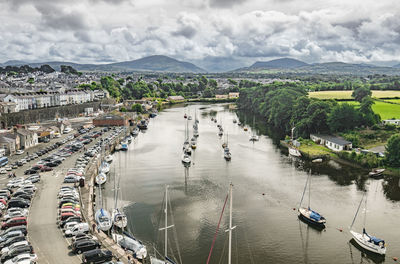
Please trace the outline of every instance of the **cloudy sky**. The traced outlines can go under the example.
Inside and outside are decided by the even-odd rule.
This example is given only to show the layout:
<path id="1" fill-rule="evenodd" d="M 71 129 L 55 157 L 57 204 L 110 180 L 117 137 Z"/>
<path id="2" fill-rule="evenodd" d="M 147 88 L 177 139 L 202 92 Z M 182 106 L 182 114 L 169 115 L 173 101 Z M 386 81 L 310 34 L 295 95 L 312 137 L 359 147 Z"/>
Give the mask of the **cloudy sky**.
<path id="1" fill-rule="evenodd" d="M 44 61 L 51 60 L 61 60 L 82 63 L 100 63 L 122 61 L 140 58 L 144 56 L 160 54 L 197 63 L 201 66 L 209 67 L 214 62 L 226 67 L 246 66 L 258 60 L 266 60 L 283 57 L 295 58 L 308 62 L 325 62 L 329 61 L 360 62 L 400 61 L 400 0 L 394 0 L 201 0 L 0 0 L 0 62 L 11 60 Z"/>

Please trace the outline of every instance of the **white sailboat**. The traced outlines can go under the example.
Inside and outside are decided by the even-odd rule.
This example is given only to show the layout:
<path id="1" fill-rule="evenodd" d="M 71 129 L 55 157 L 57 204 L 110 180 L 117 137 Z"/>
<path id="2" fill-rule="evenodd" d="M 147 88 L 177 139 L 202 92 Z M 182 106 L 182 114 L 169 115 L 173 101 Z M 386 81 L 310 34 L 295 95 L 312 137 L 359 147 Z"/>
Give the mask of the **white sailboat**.
<path id="1" fill-rule="evenodd" d="M 255 133 L 255 117 L 253 117 L 253 124 L 252 135 L 251 135 L 249 140 L 254 142 L 259 140 L 259 136 Z"/>
<path id="2" fill-rule="evenodd" d="M 101 187 L 99 187 L 99 197 L 101 205 L 100 209 L 97 210 L 95 214 L 95 218 L 97 225 L 98 229 L 102 230 L 103 231 L 108 231 L 112 226 L 112 221 L 109 212 L 103 208 L 102 204 Z"/>
<path id="3" fill-rule="evenodd" d="M 175 262 L 168 257 L 168 229 L 174 227 L 174 224 L 168 226 L 168 186 L 166 186 L 165 195 L 165 206 L 164 210 L 165 220 L 165 226 L 161 228 L 159 228 L 159 231 L 164 231 L 164 254 L 163 259 L 159 259 L 155 256 L 150 256 L 150 263 L 153 264 L 175 264 Z"/>
<path id="4" fill-rule="evenodd" d="M 309 174 L 307 178 L 306 182 L 302 196 L 299 206 L 298 213 L 299 218 L 300 218 L 308 224 L 314 225 L 315 226 L 321 229 L 325 228 L 326 219 L 321 215 L 317 212 L 312 210 L 310 206 L 311 198 L 311 174 Z M 309 197 L 308 206 L 306 207 L 302 207 L 302 202 L 308 185 Z"/>
<path id="5" fill-rule="evenodd" d="M 182 163 L 186 164 L 190 164 L 191 163 L 191 159 L 189 155 L 187 154 L 183 154 L 182 157 Z"/>
<path id="6" fill-rule="evenodd" d="M 185 129 L 185 140 L 183 146 L 183 150 L 184 154 L 191 155 L 191 149 L 189 139 L 189 135 L 188 122 L 186 122 Z"/>
<path id="7" fill-rule="evenodd" d="M 381 255 L 385 255 L 386 253 L 386 246 L 385 241 L 376 237 L 369 235 L 366 231 L 365 224 L 366 226 L 367 198 L 365 192 L 361 200 L 350 228 L 350 232 L 357 244 L 361 246 L 363 248 L 371 252 Z M 364 218 L 363 229 L 362 233 L 358 233 L 352 230 L 352 228 L 354 224 L 358 214 L 360 208 L 364 198 L 365 199 Z"/>
<path id="8" fill-rule="evenodd" d="M 111 163 L 113 160 L 113 156 L 112 155 L 108 155 L 105 157 L 105 161 L 109 163 Z"/>
<path id="9" fill-rule="evenodd" d="M 102 162 L 100 169 L 101 173 L 107 174 L 107 172 L 108 174 L 110 170 L 110 166 L 109 163 L 108 163 L 104 161 L 105 162 Z"/>
<path id="10" fill-rule="evenodd" d="M 301 157 L 301 154 L 299 150 L 292 145 L 289 145 L 289 154 L 295 157 Z M 291 142 L 293 142 L 293 133 L 295 128 L 294 126 L 291 130 Z"/>
<path id="11" fill-rule="evenodd" d="M 101 172 L 96 176 L 95 181 L 97 185 L 101 185 L 105 183 L 107 180 L 107 175 L 105 173 Z"/>
<path id="12" fill-rule="evenodd" d="M 114 171 L 114 195 L 115 193 L 114 200 L 115 198 L 114 208 L 112 212 L 112 218 L 114 225 L 122 229 L 126 228 L 127 224 L 128 224 L 128 220 L 126 215 L 123 211 L 118 208 L 118 204 L 120 185 L 120 176 L 118 179 L 118 183 L 116 186 L 116 176 L 117 176 Z"/>

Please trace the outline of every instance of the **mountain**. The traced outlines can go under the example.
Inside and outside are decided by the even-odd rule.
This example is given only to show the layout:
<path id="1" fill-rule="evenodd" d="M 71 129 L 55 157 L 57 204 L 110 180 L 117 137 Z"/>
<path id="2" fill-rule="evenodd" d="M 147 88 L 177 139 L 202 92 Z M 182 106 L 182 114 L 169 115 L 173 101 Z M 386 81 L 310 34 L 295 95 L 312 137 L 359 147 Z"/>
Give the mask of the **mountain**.
<path id="1" fill-rule="evenodd" d="M 397 65 L 391 66 L 394 68 L 400 68 L 400 64 L 395 64 Z"/>
<path id="2" fill-rule="evenodd" d="M 258 61 L 249 67 L 251 69 L 257 69 L 261 68 L 266 69 L 292 69 L 301 67 L 309 65 L 306 63 L 295 59 L 287 58 L 280 58 L 282 59 L 277 59 L 269 61 L 263 62 L 265 61 Z"/>
<path id="3" fill-rule="evenodd" d="M 105 64 L 80 64 L 76 63 L 55 61 L 49 62 L 32 63 L 28 63 L 21 61 L 12 61 L 14 67 L 15 66 L 22 65 L 26 64 L 32 67 L 37 67 L 44 64 L 47 64 L 58 71 L 60 71 L 62 65 L 70 66 L 79 71 L 141 71 L 164 72 L 182 72 L 201 73 L 207 71 L 191 63 L 174 59 L 166 56 L 158 55 L 145 57 L 137 60 Z M 3 66 L 7 66 L 9 62 L 4 63 Z"/>
<path id="4" fill-rule="evenodd" d="M 326 74 L 349 75 L 367 76 L 368 75 L 376 74 L 399 75 L 400 73 L 400 64 L 398 68 L 393 67 L 379 66 L 364 63 L 360 64 L 355 64 L 339 62 L 333 62 L 309 64 L 296 60 L 286 58 L 265 62 L 257 62 L 249 67 L 237 69 L 235 72 L 246 72 L 279 73 L 277 72 L 286 73 L 315 74 Z"/>

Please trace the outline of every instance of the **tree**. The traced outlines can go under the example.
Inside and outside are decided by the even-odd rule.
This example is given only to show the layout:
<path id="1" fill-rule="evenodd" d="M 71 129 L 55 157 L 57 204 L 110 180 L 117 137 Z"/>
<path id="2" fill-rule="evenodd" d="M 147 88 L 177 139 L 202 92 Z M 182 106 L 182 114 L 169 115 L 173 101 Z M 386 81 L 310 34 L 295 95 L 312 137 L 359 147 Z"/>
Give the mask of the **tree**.
<path id="1" fill-rule="evenodd" d="M 136 112 L 137 113 L 142 113 L 143 111 L 143 109 L 141 104 L 135 103 L 137 104 L 132 105 L 132 111 Z"/>
<path id="2" fill-rule="evenodd" d="M 392 136 L 391 136 L 386 147 L 386 162 L 389 166 L 394 167 L 400 167 L 400 134 L 396 134 Z"/>
<path id="3" fill-rule="evenodd" d="M 352 97 L 354 97 L 356 101 L 361 102 L 362 102 L 363 98 L 367 96 L 371 96 L 372 94 L 371 90 L 365 86 L 360 86 L 355 88 L 352 94 Z"/>
<path id="4" fill-rule="evenodd" d="M 346 103 L 342 104 L 339 104 L 333 108 L 329 116 L 328 117 L 328 123 L 329 127 L 332 132 L 337 132 L 346 131 L 358 126 L 359 122 L 359 113 L 353 106 Z"/>
<path id="5" fill-rule="evenodd" d="M 372 104 L 373 106 L 374 102 L 370 96 L 367 96 L 363 98 L 360 106 L 359 111 L 362 117 L 361 123 L 366 126 L 372 126 L 380 122 L 380 117 L 379 115 L 374 113 L 372 109 Z"/>

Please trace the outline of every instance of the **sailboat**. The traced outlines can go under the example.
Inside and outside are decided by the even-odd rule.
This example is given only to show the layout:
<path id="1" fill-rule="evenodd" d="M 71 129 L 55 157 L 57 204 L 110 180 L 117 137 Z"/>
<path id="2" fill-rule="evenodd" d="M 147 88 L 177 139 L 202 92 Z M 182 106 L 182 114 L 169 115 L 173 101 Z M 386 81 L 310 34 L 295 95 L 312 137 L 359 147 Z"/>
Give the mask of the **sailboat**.
<path id="1" fill-rule="evenodd" d="M 138 135 L 140 131 L 138 127 L 135 127 L 131 133 L 131 135 L 135 137 L 136 136 Z"/>
<path id="2" fill-rule="evenodd" d="M 259 139 L 258 135 L 256 135 L 255 130 L 255 117 L 253 117 L 253 124 L 252 135 L 251 135 L 249 140 L 255 142 L 253 141 L 258 141 Z"/>
<path id="3" fill-rule="evenodd" d="M 299 214 L 298 217 L 306 222 L 306 223 L 311 224 L 317 227 L 321 228 L 325 228 L 326 219 L 321 215 L 318 212 L 314 211 L 310 208 L 311 194 L 311 174 L 309 174 L 307 178 L 306 182 L 300 203 L 298 211 Z M 307 208 L 303 207 L 301 207 L 302 203 L 307 187 L 308 186 L 309 197 L 308 206 Z"/>
<path id="4" fill-rule="evenodd" d="M 185 140 L 183 146 L 183 150 L 184 154 L 191 155 L 191 151 L 189 139 L 188 122 L 186 122 L 185 129 Z"/>
<path id="5" fill-rule="evenodd" d="M 96 176 L 95 181 L 97 185 L 101 185 L 105 183 L 107 180 L 107 175 L 105 173 L 101 172 Z"/>
<path id="6" fill-rule="evenodd" d="M 191 159 L 189 155 L 187 154 L 183 154 L 182 157 L 182 163 L 186 164 L 190 164 L 191 163 Z"/>
<path id="7" fill-rule="evenodd" d="M 115 195 L 114 197 L 115 201 L 114 208 L 112 212 L 112 218 L 114 225 L 122 229 L 126 228 L 128 221 L 127 217 L 123 211 L 118 209 L 118 205 L 117 207 L 118 202 L 120 186 L 120 179 L 121 177 L 118 178 L 118 185 L 116 185 L 116 178 L 117 176 L 114 171 L 114 191 Z"/>
<path id="8" fill-rule="evenodd" d="M 95 218 L 97 225 L 98 228 L 103 231 L 108 231 L 112 226 L 112 221 L 110 215 L 108 211 L 102 208 L 103 207 L 102 205 L 101 186 L 99 189 L 99 197 L 101 204 L 101 208 L 97 210 L 95 214 Z"/>
<path id="9" fill-rule="evenodd" d="M 112 155 L 108 155 L 105 157 L 105 161 L 109 163 L 111 163 L 113 160 L 113 156 Z"/>
<path id="10" fill-rule="evenodd" d="M 150 263 L 153 264 L 176 264 L 173 260 L 168 257 L 168 229 L 173 228 L 174 224 L 168 226 L 168 186 L 166 186 L 165 195 L 165 206 L 164 210 L 165 218 L 165 226 L 161 228 L 159 228 L 159 231 L 164 231 L 164 254 L 163 259 L 158 259 L 158 258 L 154 256 L 150 256 Z"/>
<path id="11" fill-rule="evenodd" d="M 101 163 L 100 171 L 102 171 L 100 172 L 105 174 L 109 173 L 110 167 L 109 163 L 104 161 Z"/>
<path id="12" fill-rule="evenodd" d="M 197 141 L 195 137 L 193 136 L 191 139 L 190 146 L 192 149 L 196 149 L 197 147 Z"/>
<path id="13" fill-rule="evenodd" d="M 381 255 L 385 255 L 386 253 L 386 248 L 385 241 L 376 237 L 369 235 L 366 231 L 365 224 L 366 226 L 367 198 L 365 192 L 358 207 L 352 223 L 350 227 L 350 232 L 353 237 L 355 241 L 359 245 L 363 248 L 371 252 Z M 359 210 L 364 199 L 365 199 L 364 217 L 363 230 L 362 234 L 354 231 L 352 229 L 353 226 L 357 217 Z"/>
<path id="14" fill-rule="evenodd" d="M 289 145 L 289 154 L 296 157 L 301 157 L 301 154 L 299 150 L 292 145 Z M 293 133 L 295 128 L 294 126 L 291 130 L 291 141 L 293 144 Z"/>

